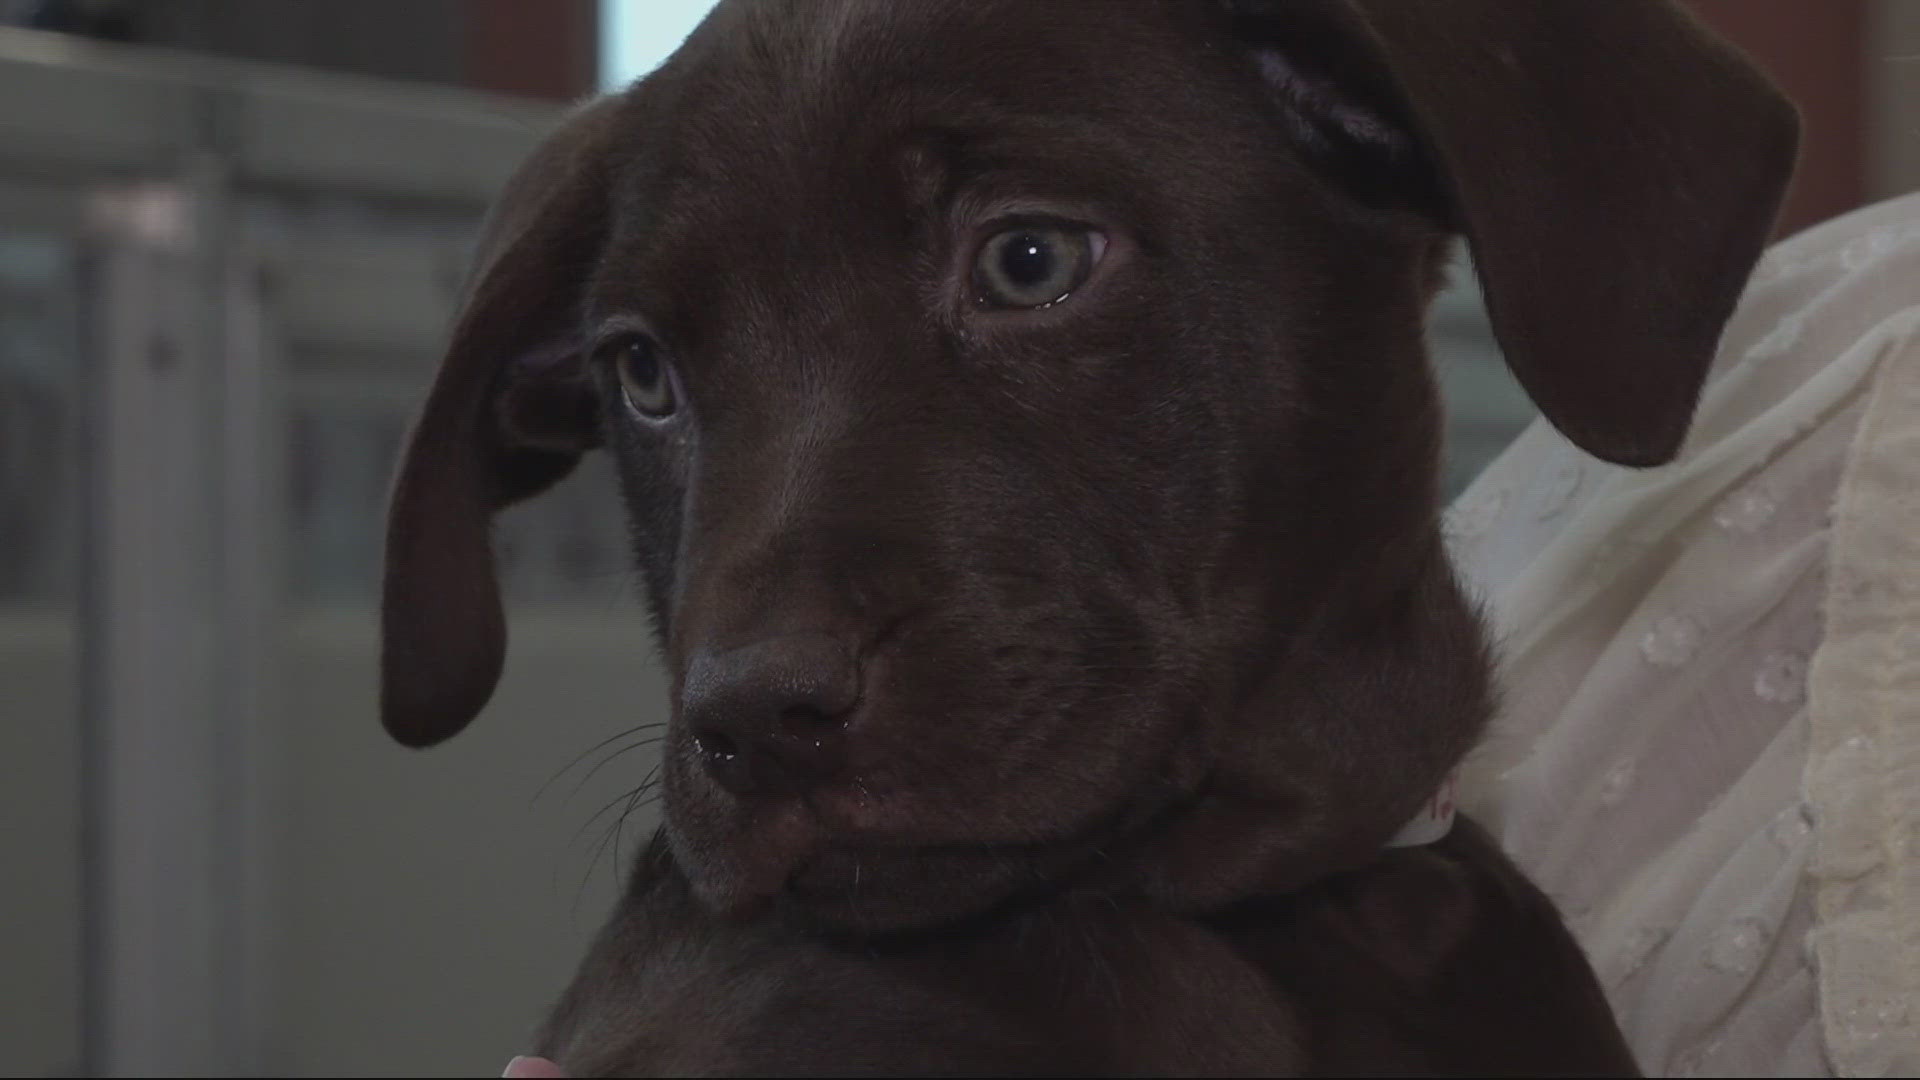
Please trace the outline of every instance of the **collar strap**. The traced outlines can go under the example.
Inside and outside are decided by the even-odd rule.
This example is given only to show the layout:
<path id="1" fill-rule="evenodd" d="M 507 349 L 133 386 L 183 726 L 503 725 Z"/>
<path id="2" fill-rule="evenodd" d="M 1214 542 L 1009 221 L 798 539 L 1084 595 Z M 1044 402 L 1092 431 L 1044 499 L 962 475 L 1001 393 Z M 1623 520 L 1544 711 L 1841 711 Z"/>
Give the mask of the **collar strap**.
<path id="1" fill-rule="evenodd" d="M 1416 815 L 1385 845 L 1390 848 L 1422 846 L 1440 840 L 1450 832 L 1456 815 L 1459 772 L 1456 768 L 1448 773 L 1436 790 L 1422 805 Z"/>

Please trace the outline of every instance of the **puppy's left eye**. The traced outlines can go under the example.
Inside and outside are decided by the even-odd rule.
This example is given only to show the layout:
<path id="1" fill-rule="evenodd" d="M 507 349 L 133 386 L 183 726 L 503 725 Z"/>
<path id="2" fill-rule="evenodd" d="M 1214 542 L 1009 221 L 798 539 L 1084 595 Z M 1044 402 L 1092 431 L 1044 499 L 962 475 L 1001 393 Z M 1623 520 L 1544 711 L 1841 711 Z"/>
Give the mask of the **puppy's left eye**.
<path id="1" fill-rule="evenodd" d="M 1093 230 L 1068 226 L 1040 225 L 1008 229 L 993 236 L 981 247 L 974 264 L 974 284 L 982 304 L 996 307 L 1033 309 L 1049 306 L 1062 300 L 1087 280 L 1104 247 L 1104 237 Z"/>
<path id="2" fill-rule="evenodd" d="M 634 411 L 650 419 L 661 420 L 674 413 L 678 404 L 671 375 L 655 341 L 644 334 L 626 334 L 603 344 L 596 350 L 596 359 L 613 366 L 626 403 Z"/>

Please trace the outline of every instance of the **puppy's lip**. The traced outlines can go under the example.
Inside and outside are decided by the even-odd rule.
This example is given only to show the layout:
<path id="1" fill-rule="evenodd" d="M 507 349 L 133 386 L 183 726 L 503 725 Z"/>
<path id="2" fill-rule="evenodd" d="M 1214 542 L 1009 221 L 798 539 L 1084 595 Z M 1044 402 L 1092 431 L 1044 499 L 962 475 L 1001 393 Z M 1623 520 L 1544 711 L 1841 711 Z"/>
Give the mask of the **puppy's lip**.
<path id="1" fill-rule="evenodd" d="M 727 919 L 752 918 L 783 897 L 830 911 L 866 878 L 869 906 L 893 884 L 911 884 L 930 870 L 975 879 L 983 874 L 995 880 L 978 896 L 943 893 L 901 901 L 895 914 L 911 923 L 922 908 L 931 913 L 960 914 L 991 902 L 1016 882 L 1000 880 L 1010 867 L 1052 865 L 1063 871 L 1082 862 L 1087 848 L 1117 834 L 1135 814 L 1122 805 L 1090 821 L 1030 823 L 1020 828 L 956 829 L 952 814 L 922 803 L 909 791 L 874 790 L 855 773 L 799 797 L 744 806 L 729 829 L 688 852 L 690 875 L 707 906 Z M 1016 875 L 1025 885 L 1039 879 L 1034 872 Z"/>
<path id="2" fill-rule="evenodd" d="M 886 813 L 881 803 L 857 776 L 808 793 L 805 801 L 823 823 L 838 833 L 860 834 L 886 831 L 887 819 L 896 816 Z"/>
<path id="3" fill-rule="evenodd" d="M 695 875 L 696 888 L 719 913 L 728 916 L 752 916 L 787 887 L 788 882 L 812 860 L 825 842 L 826 834 L 810 809 L 797 800 L 769 804 L 757 808 L 750 823 L 725 843 L 724 853 L 710 864 L 710 873 Z"/>
<path id="4" fill-rule="evenodd" d="M 811 791 L 804 800 L 825 834 L 826 842 L 839 848 L 898 851 L 947 846 L 978 846 L 982 844 L 1046 842 L 1053 836 L 1010 836 L 972 835 L 976 830 L 965 830 L 965 835 L 956 835 L 951 826 L 952 816 L 923 805 L 909 792 L 882 796 L 856 777 Z"/>

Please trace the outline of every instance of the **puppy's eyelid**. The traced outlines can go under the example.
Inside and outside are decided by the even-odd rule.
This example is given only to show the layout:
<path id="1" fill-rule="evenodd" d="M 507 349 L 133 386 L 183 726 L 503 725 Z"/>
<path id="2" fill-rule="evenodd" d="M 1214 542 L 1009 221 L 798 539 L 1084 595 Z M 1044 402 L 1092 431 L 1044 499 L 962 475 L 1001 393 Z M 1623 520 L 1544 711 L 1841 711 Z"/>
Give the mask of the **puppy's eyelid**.
<path id="1" fill-rule="evenodd" d="M 640 336 L 652 339 L 659 347 L 665 348 L 665 341 L 654 330 L 650 320 L 627 314 L 616 314 L 603 316 L 590 315 L 582 321 L 581 341 L 585 343 L 589 355 L 624 338 Z"/>
<path id="2" fill-rule="evenodd" d="M 1101 230 L 1102 226 L 1084 215 L 1041 208 L 1027 209 L 1008 209 L 989 215 L 983 215 L 973 231 L 982 237 L 1017 228 L 1048 228 L 1096 232 Z"/>

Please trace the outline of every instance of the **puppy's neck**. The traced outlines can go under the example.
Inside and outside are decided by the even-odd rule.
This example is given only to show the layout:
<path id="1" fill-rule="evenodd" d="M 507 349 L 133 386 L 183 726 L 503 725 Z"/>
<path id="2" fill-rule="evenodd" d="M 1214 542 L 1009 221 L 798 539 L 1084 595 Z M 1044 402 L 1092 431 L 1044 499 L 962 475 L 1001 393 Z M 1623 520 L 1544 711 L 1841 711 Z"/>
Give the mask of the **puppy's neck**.
<path id="1" fill-rule="evenodd" d="M 1429 806 L 1483 730 L 1492 713 L 1491 662 L 1482 629 L 1435 537 L 1428 557 L 1364 617 L 1322 621 L 1290 642 L 1281 661 L 1262 677 L 1207 752 L 1208 770 L 1195 800 L 1153 829 L 1125 863 L 1128 886 L 1178 910 L 1209 910 L 1262 895 L 1284 893 L 1371 861 Z"/>

